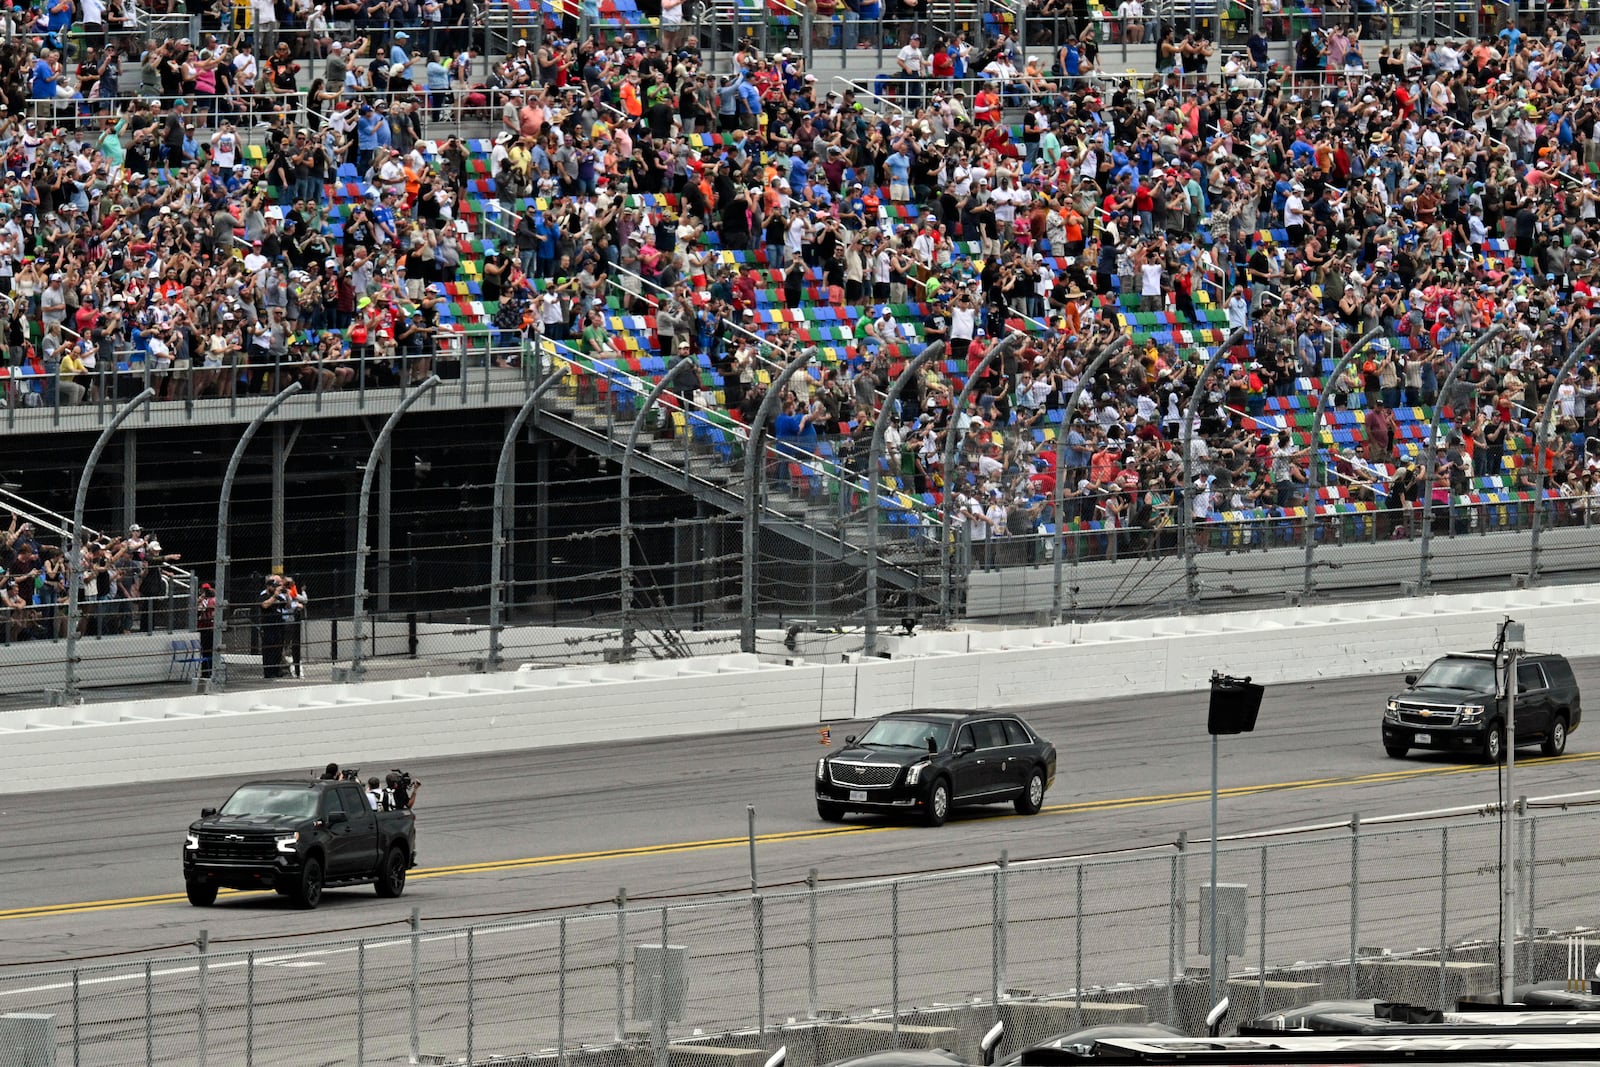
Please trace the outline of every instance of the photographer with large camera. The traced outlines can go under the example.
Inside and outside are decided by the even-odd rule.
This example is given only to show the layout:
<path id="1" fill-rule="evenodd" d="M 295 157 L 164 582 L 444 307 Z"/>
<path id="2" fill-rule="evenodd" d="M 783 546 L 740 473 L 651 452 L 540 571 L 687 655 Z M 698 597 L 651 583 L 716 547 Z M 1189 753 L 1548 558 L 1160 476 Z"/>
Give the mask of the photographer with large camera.
<path id="1" fill-rule="evenodd" d="M 268 575 L 264 588 L 258 595 L 259 620 L 263 677 L 267 679 L 283 678 L 283 658 L 285 631 L 285 611 L 292 602 L 280 575 Z"/>

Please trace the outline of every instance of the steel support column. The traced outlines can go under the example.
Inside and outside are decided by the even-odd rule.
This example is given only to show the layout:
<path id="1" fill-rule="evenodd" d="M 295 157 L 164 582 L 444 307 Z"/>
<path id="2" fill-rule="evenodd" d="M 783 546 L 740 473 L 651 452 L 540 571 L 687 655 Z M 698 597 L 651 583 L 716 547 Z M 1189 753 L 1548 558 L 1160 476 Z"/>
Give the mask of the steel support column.
<path id="1" fill-rule="evenodd" d="M 1322 485 L 1323 468 L 1318 462 L 1318 446 L 1328 402 L 1333 392 L 1331 387 L 1368 346 L 1384 333 L 1383 327 L 1374 327 L 1360 336 L 1337 362 L 1330 374 L 1324 377 L 1310 434 L 1304 533 L 1303 594 L 1308 600 L 1314 591 L 1315 585 L 1313 577 L 1317 494 Z"/>
<path id="2" fill-rule="evenodd" d="M 631 485 L 632 467 L 638 439 L 647 415 L 655 408 L 661 395 L 680 371 L 693 370 L 696 364 L 692 357 L 684 357 L 673 364 L 653 387 L 643 401 L 631 425 L 621 460 L 620 487 L 619 562 L 621 653 L 625 661 L 632 658 L 634 635 L 632 619 L 633 595 L 631 551 Z M 686 437 L 685 448 L 687 456 L 688 441 Z"/>
<path id="3" fill-rule="evenodd" d="M 418 384 L 405 395 L 382 427 L 367 460 L 357 504 L 357 528 L 352 633 L 352 653 L 348 675 L 350 681 L 360 681 L 366 673 L 362 663 L 365 634 L 365 613 L 368 542 L 368 502 L 372 489 L 375 470 L 400 420 L 413 404 L 439 384 L 440 378 L 435 374 Z"/>
<path id="4" fill-rule="evenodd" d="M 1535 438 L 1535 474 L 1528 582 L 1530 586 L 1537 584 L 1540 572 L 1539 564 L 1541 517 L 1547 460 L 1547 443 L 1550 427 L 1555 411 L 1555 400 L 1560 387 L 1571 374 L 1580 360 L 1587 354 L 1596 340 L 1600 338 L 1600 328 L 1582 340 L 1567 357 L 1550 387 L 1539 412 Z"/>
<path id="5" fill-rule="evenodd" d="M 1063 472 L 1067 438 L 1083 395 L 1094 378 L 1110 359 L 1131 343 L 1129 336 L 1123 335 L 1102 347 L 1080 373 L 1078 383 L 1071 394 L 1063 413 L 1062 423 L 1057 432 L 1055 446 L 1054 489 L 1052 499 L 1052 517 L 1055 528 L 1054 565 L 1051 619 L 1052 625 L 1059 625 L 1063 618 L 1063 574 L 1065 539 L 1062 517 L 1064 500 L 1064 485 Z"/>
<path id="6" fill-rule="evenodd" d="M 874 429 L 868 460 L 868 500 L 864 656 L 876 656 L 879 622 L 878 557 L 880 476 L 887 427 L 895 405 L 904 389 L 931 359 L 941 357 L 945 349 L 944 341 L 936 341 L 927 345 L 921 353 L 908 363 L 888 388 Z"/>
<path id="7" fill-rule="evenodd" d="M 226 685 L 226 663 L 227 597 L 230 563 L 230 538 L 232 493 L 237 473 L 249 445 L 260 429 L 285 401 L 301 391 L 301 384 L 295 381 L 277 394 L 246 426 L 231 455 L 222 480 L 218 506 L 215 566 L 215 600 L 211 680 L 212 688 L 220 690 Z M 277 483 L 282 474 L 274 469 L 274 512 L 279 508 Z M 275 426 L 275 455 L 281 447 L 281 426 Z"/>
<path id="8" fill-rule="evenodd" d="M 940 604 L 940 620 L 947 627 L 954 615 L 953 594 L 953 572 L 956 543 L 952 535 L 952 512 L 955 484 L 952 474 L 960 436 L 957 432 L 959 421 L 978 381 L 1000 356 L 1027 338 L 1020 331 L 1012 333 L 994 345 L 967 377 L 962 389 L 951 408 L 942 458 L 941 476 L 944 484 L 941 503 Z"/>
<path id="9" fill-rule="evenodd" d="M 1187 601 L 1192 605 L 1199 600 L 1199 581 L 1193 541 L 1193 498 L 1192 446 L 1194 427 L 1206 382 L 1234 345 L 1244 340 L 1245 328 L 1235 328 L 1208 359 L 1194 385 L 1185 407 L 1180 434 L 1182 453 L 1182 487 L 1178 497 L 1180 505 L 1180 546 L 1184 563 Z"/>
<path id="10" fill-rule="evenodd" d="M 489 647 L 484 669 L 489 673 L 498 670 L 502 660 L 500 645 L 506 597 L 505 555 L 509 539 L 508 531 L 515 523 L 507 520 L 506 511 L 517 439 L 545 393 L 560 380 L 560 376 L 552 375 L 542 379 L 525 400 L 509 424 L 497 463 L 491 512 L 494 529 L 491 546 L 489 629 Z"/>
<path id="11" fill-rule="evenodd" d="M 88 493 L 94 471 L 106 447 L 124 421 L 155 396 L 155 390 L 147 388 L 116 411 L 97 438 L 81 474 L 75 497 L 68 561 L 69 575 L 75 575 L 82 570 L 82 531 Z M 77 642 L 80 623 L 80 582 L 69 577 L 64 682 L 62 697 L 64 703 L 76 703 L 79 698 L 77 683 Z"/>
<path id="12" fill-rule="evenodd" d="M 1433 507 L 1433 490 L 1437 472 L 1437 455 L 1440 421 L 1444 400 L 1459 373 L 1469 365 L 1474 364 L 1480 351 L 1505 330 L 1503 324 L 1494 324 L 1474 341 L 1451 366 L 1440 386 L 1433 405 L 1428 437 L 1424 449 L 1425 475 L 1423 489 L 1418 594 L 1426 593 L 1430 579 L 1430 548 Z"/>
<path id="13" fill-rule="evenodd" d="M 817 351 L 816 347 L 809 347 L 790 360 L 769 387 L 748 430 L 744 460 L 744 505 L 741 610 L 741 650 L 747 653 L 756 652 L 756 545 L 762 484 L 758 480 L 764 471 L 764 465 L 761 461 L 765 453 L 763 436 L 779 397 L 791 378 L 811 360 Z"/>

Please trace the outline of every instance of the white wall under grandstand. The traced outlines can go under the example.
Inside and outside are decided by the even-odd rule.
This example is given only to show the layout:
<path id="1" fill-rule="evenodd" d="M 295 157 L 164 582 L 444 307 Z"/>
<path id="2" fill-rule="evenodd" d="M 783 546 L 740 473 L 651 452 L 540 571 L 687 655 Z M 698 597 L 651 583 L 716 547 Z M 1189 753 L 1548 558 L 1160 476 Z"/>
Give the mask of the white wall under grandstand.
<path id="1" fill-rule="evenodd" d="M 0 715 L 0 793 L 308 767 L 324 762 L 328 752 L 361 752 L 364 764 L 604 741 L 797 726 L 915 707 L 1010 706 L 1204 689 L 1213 670 L 1246 675 L 1267 684 L 1400 671 L 1419 666 L 1444 650 L 1486 646 L 1506 613 L 1526 623 L 1530 648 L 1588 655 L 1600 609 L 1600 585 L 1015 630 L 930 633 L 885 642 L 895 658 L 851 663 L 781 665 L 746 655 L 351 684 L 29 710 Z"/>

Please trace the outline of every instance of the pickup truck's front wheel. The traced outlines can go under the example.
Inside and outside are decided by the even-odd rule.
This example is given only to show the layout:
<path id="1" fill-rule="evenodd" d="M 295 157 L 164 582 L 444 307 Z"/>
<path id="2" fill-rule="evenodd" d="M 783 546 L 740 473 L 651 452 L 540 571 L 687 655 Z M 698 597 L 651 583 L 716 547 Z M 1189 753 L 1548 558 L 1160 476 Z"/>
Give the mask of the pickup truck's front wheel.
<path id="1" fill-rule="evenodd" d="M 314 856 L 306 859 L 302 868 L 300 880 L 293 894 L 296 905 L 306 909 L 316 909 L 323 894 L 324 882 L 323 866 L 320 859 Z"/>
<path id="2" fill-rule="evenodd" d="M 187 880 L 186 885 L 186 893 L 188 901 L 195 907 L 208 907 L 213 905 L 218 895 L 218 885 L 198 880 Z"/>
<path id="3" fill-rule="evenodd" d="M 384 898 L 395 898 L 401 896 L 405 886 L 407 870 L 407 858 L 404 848 L 394 847 L 388 853 L 375 885 L 377 896 Z"/>

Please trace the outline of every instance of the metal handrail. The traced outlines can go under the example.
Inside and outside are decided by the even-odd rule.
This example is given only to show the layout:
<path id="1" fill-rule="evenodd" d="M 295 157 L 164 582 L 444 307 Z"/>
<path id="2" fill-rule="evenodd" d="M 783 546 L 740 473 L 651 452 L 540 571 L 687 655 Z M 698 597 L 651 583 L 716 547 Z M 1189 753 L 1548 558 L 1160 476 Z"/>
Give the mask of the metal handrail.
<path id="1" fill-rule="evenodd" d="M 656 383 L 636 375 L 603 356 L 579 352 L 567 343 L 546 338 L 542 340 L 544 352 L 576 373 L 602 373 L 608 381 L 620 383 L 641 397 L 647 395 Z M 867 492 L 865 479 L 847 472 L 842 465 L 785 449 L 769 441 L 764 447 L 766 455 L 779 461 L 797 464 L 807 471 L 863 495 Z M 719 409 L 700 404 L 691 397 L 685 397 L 679 408 L 686 420 L 699 422 L 729 434 L 748 449 L 750 441 L 748 427 Z M 906 495 L 913 505 L 906 510 L 918 511 L 929 522 L 937 517 L 937 511 L 919 499 Z M 892 498 L 888 501 L 892 506 L 905 507 L 904 502 Z"/>

